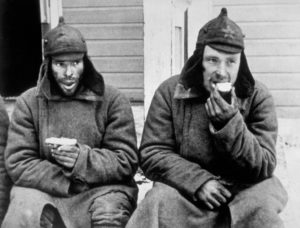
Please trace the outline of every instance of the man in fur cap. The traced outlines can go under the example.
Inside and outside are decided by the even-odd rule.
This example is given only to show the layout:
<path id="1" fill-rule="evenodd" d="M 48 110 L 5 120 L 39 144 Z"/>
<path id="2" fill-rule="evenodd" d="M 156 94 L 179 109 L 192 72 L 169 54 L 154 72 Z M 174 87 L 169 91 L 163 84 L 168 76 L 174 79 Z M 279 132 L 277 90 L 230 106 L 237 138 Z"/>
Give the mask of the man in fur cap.
<path id="1" fill-rule="evenodd" d="M 2 227 L 28 227 L 32 228 L 47 227 L 124 227 L 136 205 L 137 188 L 133 178 L 138 165 L 135 128 L 130 103 L 121 93 L 114 88 L 105 84 L 102 77 L 94 68 L 87 55 L 87 47 L 84 39 L 78 30 L 60 21 L 59 25 L 46 34 L 44 40 L 44 51 L 45 59 L 42 65 L 37 86 L 25 92 L 18 98 L 12 115 L 7 147 L 5 152 L 6 166 L 9 174 L 14 183 L 11 193 L 11 202 Z"/>
<path id="2" fill-rule="evenodd" d="M 132 216 L 127 227 L 132 228 L 138 227 L 149 228 L 163 227 L 168 228 L 215 227 L 254 228 L 275 228 L 284 226 L 278 215 L 283 208 L 287 201 L 287 195 L 280 182 L 273 174 L 276 164 L 276 153 L 275 148 L 277 133 L 277 122 L 273 100 L 270 94 L 265 86 L 253 78 L 247 64 L 244 52 L 244 39 L 240 27 L 228 18 L 225 7 L 218 17 L 210 21 L 200 30 L 194 54 L 189 58 L 180 75 L 172 77 L 162 83 L 156 92 L 152 101 L 145 124 L 140 150 L 140 165 L 146 176 L 154 181 L 154 185 Z"/>

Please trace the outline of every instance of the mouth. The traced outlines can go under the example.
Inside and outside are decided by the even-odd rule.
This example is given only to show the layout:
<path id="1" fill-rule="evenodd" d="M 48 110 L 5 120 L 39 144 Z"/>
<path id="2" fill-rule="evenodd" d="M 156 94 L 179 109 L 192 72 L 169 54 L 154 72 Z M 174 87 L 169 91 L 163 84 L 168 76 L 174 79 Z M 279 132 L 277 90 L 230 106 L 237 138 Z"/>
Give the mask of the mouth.
<path id="1" fill-rule="evenodd" d="M 220 89 L 223 90 L 230 90 L 232 86 L 231 82 L 226 80 L 227 81 L 222 80 L 224 81 L 220 80 L 219 81 L 217 80 L 210 80 L 210 84 L 212 89 L 215 89 L 216 88 L 220 90 Z"/>
<path id="2" fill-rule="evenodd" d="M 65 88 L 67 90 L 72 90 L 76 85 L 76 83 L 74 82 L 65 82 L 60 84 L 64 87 L 62 88 Z"/>

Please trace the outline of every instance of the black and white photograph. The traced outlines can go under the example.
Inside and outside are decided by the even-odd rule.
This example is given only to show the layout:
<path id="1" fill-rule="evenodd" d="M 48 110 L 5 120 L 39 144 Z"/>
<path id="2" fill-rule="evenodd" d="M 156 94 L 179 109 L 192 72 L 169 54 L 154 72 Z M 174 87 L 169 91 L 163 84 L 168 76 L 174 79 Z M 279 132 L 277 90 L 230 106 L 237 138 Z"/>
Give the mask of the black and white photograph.
<path id="1" fill-rule="evenodd" d="M 0 0 L 0 228 L 230 228 L 300 228 L 300 0 L 33 0 L 29 1 L 11 0 Z"/>

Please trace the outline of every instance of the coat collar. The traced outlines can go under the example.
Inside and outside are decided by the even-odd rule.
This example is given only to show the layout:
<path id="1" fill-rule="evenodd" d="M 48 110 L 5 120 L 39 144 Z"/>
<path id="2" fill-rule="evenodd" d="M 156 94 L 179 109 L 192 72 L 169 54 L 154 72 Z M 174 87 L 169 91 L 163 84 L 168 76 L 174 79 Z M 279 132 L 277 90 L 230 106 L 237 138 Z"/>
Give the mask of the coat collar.
<path id="1" fill-rule="evenodd" d="M 197 89 L 194 87 L 188 88 L 186 89 L 182 83 L 178 82 L 175 88 L 174 95 L 174 99 L 188 99 L 192 98 L 205 97 L 205 94 L 198 89 Z"/>

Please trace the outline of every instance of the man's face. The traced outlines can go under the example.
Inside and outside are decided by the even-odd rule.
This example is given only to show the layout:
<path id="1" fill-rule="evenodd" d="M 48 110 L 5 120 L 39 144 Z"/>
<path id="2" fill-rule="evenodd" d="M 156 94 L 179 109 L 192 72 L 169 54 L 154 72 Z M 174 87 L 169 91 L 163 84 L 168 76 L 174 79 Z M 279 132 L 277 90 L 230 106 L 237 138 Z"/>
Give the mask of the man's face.
<path id="1" fill-rule="evenodd" d="M 74 59 L 74 54 L 64 54 L 62 55 L 56 56 L 52 58 L 52 64 L 51 64 L 53 75 L 55 79 L 62 91 L 66 96 L 72 96 L 75 92 L 79 85 L 80 80 L 84 69 L 83 58 L 80 54 L 77 58 L 76 54 Z"/>
<path id="2" fill-rule="evenodd" d="M 203 76 L 203 84 L 207 91 L 211 92 L 213 89 L 216 83 L 223 82 L 231 82 L 232 84 L 236 81 L 240 65 L 240 61 L 241 53 L 232 54 L 218 51 L 214 49 L 207 45 L 206 44 L 203 55 L 203 60 L 202 64 L 204 69 Z"/>

